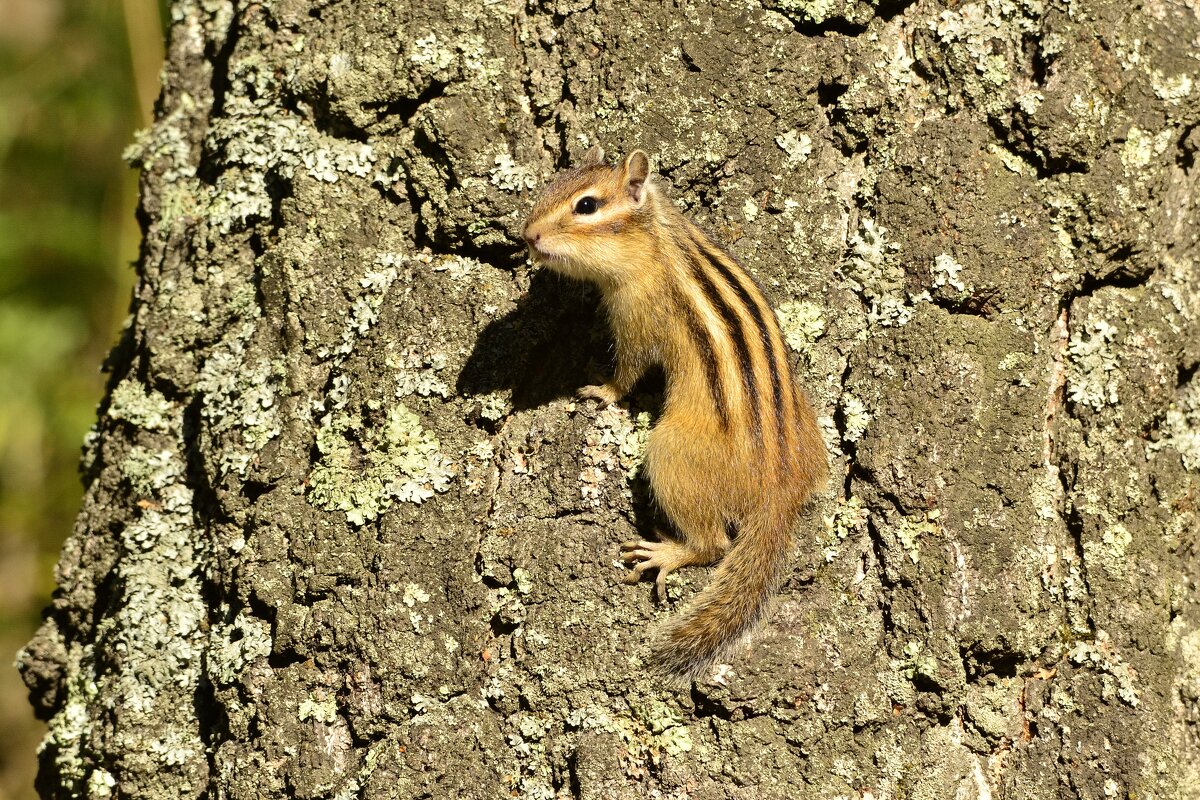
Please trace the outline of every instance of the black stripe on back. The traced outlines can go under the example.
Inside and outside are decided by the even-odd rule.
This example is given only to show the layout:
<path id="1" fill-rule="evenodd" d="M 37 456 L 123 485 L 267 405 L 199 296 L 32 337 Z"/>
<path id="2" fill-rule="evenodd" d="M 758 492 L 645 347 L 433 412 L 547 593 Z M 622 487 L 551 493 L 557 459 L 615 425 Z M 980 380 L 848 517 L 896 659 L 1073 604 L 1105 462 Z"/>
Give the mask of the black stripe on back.
<path id="1" fill-rule="evenodd" d="M 690 336 L 696 348 L 705 371 L 712 397 L 722 429 L 729 430 L 729 413 L 715 351 L 715 346 L 710 333 L 703 324 L 696 310 L 677 287 L 672 287 L 671 298 L 684 320 Z"/>
<path id="2" fill-rule="evenodd" d="M 738 296 L 752 317 L 759 332 L 770 372 L 778 434 L 781 450 L 786 460 L 787 443 L 786 439 L 787 421 L 786 409 L 784 404 L 782 379 L 779 370 L 774 338 L 758 304 L 744 285 L 719 256 L 715 254 L 701 237 L 695 236 L 695 242 L 700 251 L 723 279 Z"/>
<path id="3" fill-rule="evenodd" d="M 757 383 L 755 377 L 752 356 L 746 340 L 741 319 L 725 300 L 718 288 L 709 277 L 697 255 L 689 250 L 687 254 L 693 277 L 700 286 L 709 302 L 723 320 L 726 331 L 732 341 L 738 357 L 742 381 L 746 391 L 752 414 L 754 432 L 757 439 L 762 441 L 761 413 Z"/>

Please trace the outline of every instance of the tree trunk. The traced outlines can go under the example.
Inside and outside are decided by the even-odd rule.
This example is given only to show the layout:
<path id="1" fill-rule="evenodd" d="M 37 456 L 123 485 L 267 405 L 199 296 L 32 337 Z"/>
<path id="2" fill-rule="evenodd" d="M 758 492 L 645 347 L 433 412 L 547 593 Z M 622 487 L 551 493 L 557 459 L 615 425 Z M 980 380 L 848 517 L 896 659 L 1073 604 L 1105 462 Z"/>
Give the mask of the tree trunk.
<path id="1" fill-rule="evenodd" d="M 176 0 L 157 123 L 129 151 L 142 173 L 143 242 L 130 324 L 110 359 L 111 386 L 84 451 L 85 503 L 58 569 L 59 593 L 19 662 L 37 711 L 51 721 L 38 779 L 44 797 L 633 798 L 1195 798 L 1200 780 L 1200 609 L 1196 598 L 1200 444 L 1200 248 L 1197 224 L 1200 16 L 1185 2 L 985 0 L 947 5 L 779 0 L 738 5 L 625 2 Z M 608 333 L 591 290 L 529 269 L 518 231 L 538 189 L 595 141 L 617 154 L 647 148 L 667 190 L 754 271 L 772 296 L 829 443 L 835 479 L 798 529 L 795 561 L 767 624 L 715 674 L 684 691 L 648 677 L 640 660 L 657 624 L 707 581 L 707 570 L 683 570 L 660 605 L 647 584 L 622 585 L 617 545 L 659 524 L 636 468 L 661 392 L 649 380 L 622 409 L 571 401 L 573 390 L 608 370 Z"/>

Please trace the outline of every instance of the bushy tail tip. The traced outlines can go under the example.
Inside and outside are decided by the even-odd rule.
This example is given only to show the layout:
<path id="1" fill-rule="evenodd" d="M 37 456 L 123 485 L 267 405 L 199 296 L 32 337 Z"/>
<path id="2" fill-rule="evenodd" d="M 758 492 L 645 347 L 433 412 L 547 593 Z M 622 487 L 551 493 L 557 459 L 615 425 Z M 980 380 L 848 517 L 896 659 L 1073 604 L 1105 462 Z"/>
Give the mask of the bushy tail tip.
<path id="1" fill-rule="evenodd" d="M 763 512 L 747 520 L 732 548 L 717 568 L 710 583 L 689 606 L 675 618 L 668 621 L 661 635 L 651 646 L 649 665 L 651 670 L 667 678 L 686 680 L 696 679 L 754 629 L 764 614 L 769 600 L 777 585 L 791 548 L 791 518 L 782 519 L 780 515 Z"/>

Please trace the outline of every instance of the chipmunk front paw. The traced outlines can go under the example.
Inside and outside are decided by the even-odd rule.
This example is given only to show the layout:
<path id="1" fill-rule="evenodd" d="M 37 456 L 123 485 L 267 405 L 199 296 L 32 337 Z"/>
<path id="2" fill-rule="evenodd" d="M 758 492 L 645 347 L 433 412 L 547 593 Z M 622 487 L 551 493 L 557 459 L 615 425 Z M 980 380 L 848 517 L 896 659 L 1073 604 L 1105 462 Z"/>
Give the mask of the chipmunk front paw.
<path id="1" fill-rule="evenodd" d="M 577 396 L 581 399 L 594 399 L 599 401 L 599 408 L 602 409 L 620 400 L 622 396 L 616 388 L 610 382 L 602 385 L 590 385 L 582 387 L 577 391 Z"/>

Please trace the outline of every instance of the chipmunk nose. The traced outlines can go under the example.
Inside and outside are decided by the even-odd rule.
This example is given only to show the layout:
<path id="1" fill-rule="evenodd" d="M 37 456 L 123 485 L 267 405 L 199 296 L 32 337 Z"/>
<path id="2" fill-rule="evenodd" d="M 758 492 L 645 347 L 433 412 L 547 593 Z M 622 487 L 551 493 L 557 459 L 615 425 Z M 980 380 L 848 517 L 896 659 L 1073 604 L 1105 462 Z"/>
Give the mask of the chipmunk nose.
<path id="1" fill-rule="evenodd" d="M 540 233 L 531 233 L 527 228 L 523 234 L 524 239 L 529 246 L 532 247 L 536 245 L 540 240 Z"/>

